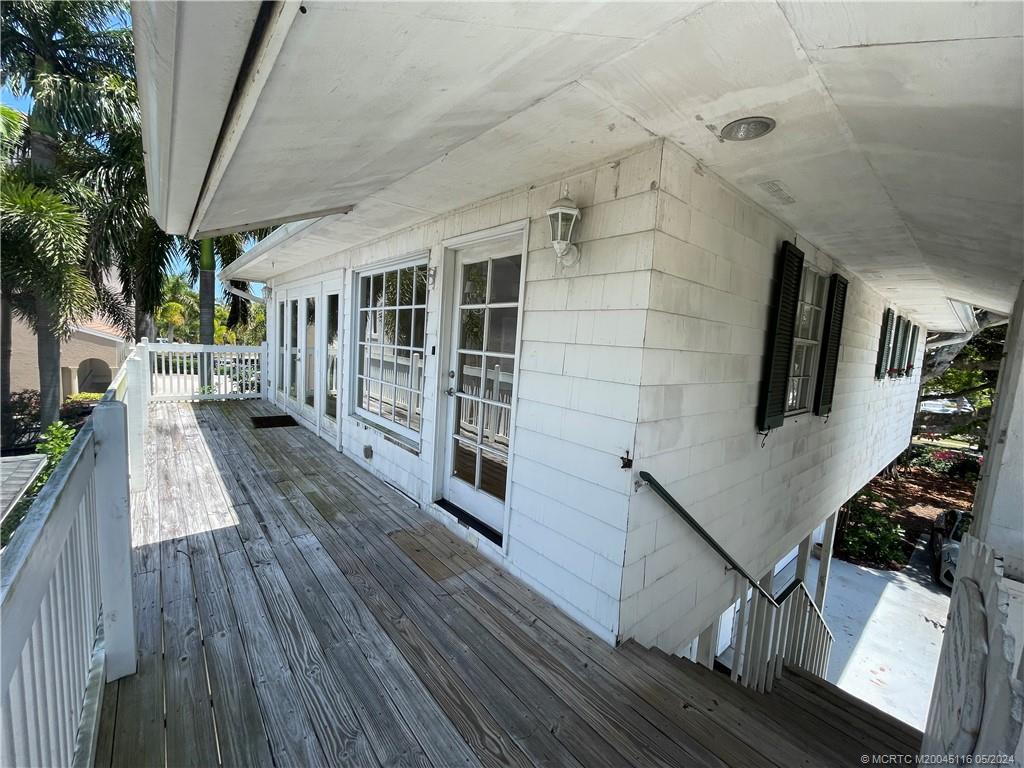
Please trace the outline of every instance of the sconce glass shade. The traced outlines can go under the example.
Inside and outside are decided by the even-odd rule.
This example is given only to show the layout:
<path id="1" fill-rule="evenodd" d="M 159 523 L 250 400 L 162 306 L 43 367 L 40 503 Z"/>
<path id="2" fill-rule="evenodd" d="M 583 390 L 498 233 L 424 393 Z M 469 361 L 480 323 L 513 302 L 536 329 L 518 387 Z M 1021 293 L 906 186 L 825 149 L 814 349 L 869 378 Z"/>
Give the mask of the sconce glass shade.
<path id="1" fill-rule="evenodd" d="M 547 212 L 551 233 L 551 244 L 560 263 L 567 264 L 575 263 L 578 258 L 578 250 L 571 243 L 574 228 L 580 217 L 580 212 L 571 198 L 563 197 L 557 201 Z"/>

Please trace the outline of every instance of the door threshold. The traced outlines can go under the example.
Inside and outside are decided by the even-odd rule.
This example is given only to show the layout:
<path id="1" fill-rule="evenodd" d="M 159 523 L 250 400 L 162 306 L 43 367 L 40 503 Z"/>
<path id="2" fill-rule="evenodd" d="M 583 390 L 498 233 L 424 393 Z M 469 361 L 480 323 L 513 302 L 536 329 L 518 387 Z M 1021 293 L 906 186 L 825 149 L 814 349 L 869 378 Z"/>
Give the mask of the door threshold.
<path id="1" fill-rule="evenodd" d="M 501 548 L 503 540 L 502 534 L 476 518 L 462 508 L 446 499 L 440 498 L 433 503 L 456 518 L 461 524 L 474 530 L 497 546 Z"/>

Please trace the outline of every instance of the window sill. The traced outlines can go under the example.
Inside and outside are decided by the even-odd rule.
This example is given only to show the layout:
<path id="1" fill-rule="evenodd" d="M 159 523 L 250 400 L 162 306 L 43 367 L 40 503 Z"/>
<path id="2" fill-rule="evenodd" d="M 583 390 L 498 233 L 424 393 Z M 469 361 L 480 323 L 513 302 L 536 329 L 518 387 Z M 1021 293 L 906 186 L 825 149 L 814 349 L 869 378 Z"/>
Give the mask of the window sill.
<path id="1" fill-rule="evenodd" d="M 391 443 L 416 456 L 420 456 L 420 445 L 418 441 L 414 441 L 408 437 L 401 435 L 366 417 L 359 413 L 352 413 L 351 415 L 354 420 L 366 430 L 372 430 L 380 434 L 386 441 Z"/>

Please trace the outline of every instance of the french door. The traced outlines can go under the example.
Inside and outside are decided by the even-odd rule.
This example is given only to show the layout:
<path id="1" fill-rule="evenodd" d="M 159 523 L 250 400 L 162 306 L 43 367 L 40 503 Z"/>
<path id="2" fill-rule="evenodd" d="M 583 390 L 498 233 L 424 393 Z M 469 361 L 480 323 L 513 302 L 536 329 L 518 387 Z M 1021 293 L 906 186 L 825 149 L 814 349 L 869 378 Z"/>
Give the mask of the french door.
<path id="1" fill-rule="evenodd" d="M 455 249 L 455 307 L 448 382 L 448 418 L 444 490 L 444 497 L 495 531 L 503 532 L 508 479 L 512 419 L 513 385 L 517 364 L 519 309 L 523 260 L 523 235 L 518 234 Z"/>
<path id="2" fill-rule="evenodd" d="M 289 291 L 284 306 L 286 324 L 284 356 L 287 366 L 285 380 L 287 409 L 315 425 L 317 421 L 317 346 L 319 322 L 318 311 L 319 294 L 310 289 Z"/>

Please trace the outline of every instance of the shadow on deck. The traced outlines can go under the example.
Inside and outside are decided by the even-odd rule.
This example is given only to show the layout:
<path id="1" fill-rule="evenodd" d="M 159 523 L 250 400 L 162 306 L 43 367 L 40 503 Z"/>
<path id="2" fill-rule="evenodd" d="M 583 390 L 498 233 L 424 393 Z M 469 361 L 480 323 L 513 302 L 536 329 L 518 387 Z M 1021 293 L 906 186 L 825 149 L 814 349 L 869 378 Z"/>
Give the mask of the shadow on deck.
<path id="1" fill-rule="evenodd" d="M 857 764 L 864 753 L 909 751 L 888 728 L 825 708 L 794 679 L 768 697 L 755 695 L 707 669 L 629 644 L 616 650 L 596 639 L 524 585 L 494 567 L 399 495 L 302 427 L 253 430 L 249 416 L 278 413 L 269 403 L 254 401 L 223 404 L 154 403 L 146 446 L 147 490 L 133 501 L 133 571 L 139 651 L 138 674 L 106 686 L 96 764 L 104 766 L 327 765 L 516 766 L 809 766 Z"/>

